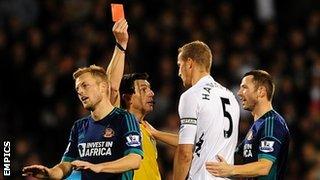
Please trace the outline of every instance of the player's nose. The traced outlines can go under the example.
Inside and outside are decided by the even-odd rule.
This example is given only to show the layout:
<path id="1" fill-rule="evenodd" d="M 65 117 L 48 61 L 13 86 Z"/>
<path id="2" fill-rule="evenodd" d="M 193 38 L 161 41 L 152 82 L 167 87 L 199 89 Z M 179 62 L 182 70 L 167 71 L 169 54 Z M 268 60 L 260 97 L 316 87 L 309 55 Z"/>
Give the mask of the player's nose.
<path id="1" fill-rule="evenodd" d="M 154 93 L 150 88 L 149 92 L 149 96 L 152 97 L 154 96 Z"/>
<path id="2" fill-rule="evenodd" d="M 242 93 L 240 88 L 237 93 L 238 96 L 242 97 Z"/>
<path id="3" fill-rule="evenodd" d="M 83 89 L 82 88 L 78 88 L 77 91 L 78 96 L 79 95 L 83 95 Z"/>

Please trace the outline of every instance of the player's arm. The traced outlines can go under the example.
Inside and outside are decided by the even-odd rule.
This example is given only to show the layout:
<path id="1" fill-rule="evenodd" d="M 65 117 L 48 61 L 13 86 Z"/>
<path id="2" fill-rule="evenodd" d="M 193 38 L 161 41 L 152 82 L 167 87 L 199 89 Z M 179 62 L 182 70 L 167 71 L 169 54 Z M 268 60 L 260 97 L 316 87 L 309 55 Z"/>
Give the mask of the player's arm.
<path id="1" fill-rule="evenodd" d="M 127 33 L 128 26 L 127 22 L 125 19 L 121 19 L 114 24 L 113 29 L 113 33 L 117 43 L 119 44 L 115 46 L 115 47 L 112 58 L 107 68 L 107 73 L 110 79 L 111 92 L 110 93 L 110 99 L 111 103 L 115 106 L 119 106 L 120 103 L 119 92 L 120 83 L 123 75 L 124 70 L 125 52 L 122 50 L 127 48 L 128 38 L 129 40 L 128 31 Z M 123 49 L 119 49 L 118 45 L 120 45 Z"/>
<path id="2" fill-rule="evenodd" d="M 74 124 L 71 130 L 69 141 L 68 145 L 60 163 L 55 166 L 51 168 L 45 167 L 47 166 L 37 165 L 33 165 L 24 167 L 22 171 L 24 177 L 25 176 L 32 176 L 38 178 L 60 179 L 67 177 L 70 173 L 71 173 L 72 169 L 71 161 L 75 160 L 78 156 L 77 141 L 77 133 L 75 133 L 77 128 L 76 129 L 76 124 Z"/>
<path id="3" fill-rule="evenodd" d="M 181 123 L 180 127 L 179 136 L 179 140 L 174 159 L 174 169 L 173 176 L 175 180 L 185 180 L 188 174 L 190 167 L 193 155 L 194 143 L 196 137 L 197 127 L 197 113 L 198 105 L 197 100 L 194 95 L 189 93 L 190 94 L 183 94 L 180 99 L 179 106 L 179 114 Z"/>
<path id="4" fill-rule="evenodd" d="M 250 177 L 263 176 L 268 175 L 273 163 L 273 162 L 267 159 L 261 158 L 263 159 L 259 159 L 258 162 L 255 162 L 242 165 L 235 165 L 233 169 L 233 176 L 238 177 Z"/>
<path id="5" fill-rule="evenodd" d="M 249 163 L 241 165 L 229 165 L 220 155 L 219 157 L 219 162 L 207 162 L 206 164 L 206 168 L 212 175 L 222 177 L 253 177 L 264 176 L 268 175 L 273 163 L 273 162 L 267 159 L 263 158 L 260 159 L 256 162 Z"/>
<path id="6" fill-rule="evenodd" d="M 174 160 L 174 172 L 173 179 L 178 180 L 185 180 L 188 174 L 188 170 L 189 171 L 192 159 L 193 149 L 194 144 L 179 144 L 176 150 Z"/>
<path id="7" fill-rule="evenodd" d="M 259 141 L 258 156 L 258 161 L 256 162 L 246 164 L 242 165 L 238 165 L 234 166 L 234 170 L 233 174 L 237 177 L 250 177 L 263 176 L 268 175 L 271 168 L 273 164 L 277 159 L 280 155 L 280 151 L 286 135 L 286 131 L 282 124 L 272 118 L 268 118 L 263 125 L 259 129 L 258 131 L 261 138 Z M 268 126 L 270 128 L 264 128 Z"/>
<path id="8" fill-rule="evenodd" d="M 72 168 L 72 166 L 70 162 L 62 162 L 51 168 L 46 167 L 41 165 L 33 165 L 24 167 L 22 171 L 23 172 L 23 176 L 32 176 L 38 178 L 60 179 L 61 179 L 65 177 L 71 172 Z"/>
<path id="9" fill-rule="evenodd" d="M 285 138 L 285 131 L 280 127 L 276 127 L 280 125 L 277 121 L 273 123 L 273 119 L 269 118 L 259 129 L 261 139 L 259 140 L 258 157 L 258 161 L 242 165 L 228 165 L 222 157 L 218 157 L 220 162 L 216 163 L 207 163 L 206 166 L 209 172 L 216 176 L 228 177 L 226 176 L 245 177 L 250 177 L 263 176 L 268 175 L 273 164 L 277 159 L 280 153 L 281 145 Z M 265 126 L 270 128 L 264 128 Z"/>
<path id="10" fill-rule="evenodd" d="M 100 172 L 107 173 L 118 173 L 125 172 L 125 171 L 138 169 L 140 167 L 140 163 L 142 158 L 139 154 L 131 153 L 127 155 L 126 156 L 114 161 L 106 162 L 105 163 L 93 164 L 85 161 L 81 161 L 77 160 L 72 162 L 71 164 L 77 168 L 84 169 L 89 169 L 96 173 L 102 173 Z"/>
<path id="11" fill-rule="evenodd" d="M 142 123 L 146 128 L 149 133 L 157 140 L 161 141 L 172 146 L 177 147 L 178 145 L 178 136 L 177 134 L 161 131 L 156 129 L 146 121 L 143 121 Z"/>
<path id="12" fill-rule="evenodd" d="M 161 141 L 169 145 L 176 147 L 178 146 L 178 136 L 177 134 L 160 131 L 158 131 L 154 134 L 153 135 L 156 139 Z"/>

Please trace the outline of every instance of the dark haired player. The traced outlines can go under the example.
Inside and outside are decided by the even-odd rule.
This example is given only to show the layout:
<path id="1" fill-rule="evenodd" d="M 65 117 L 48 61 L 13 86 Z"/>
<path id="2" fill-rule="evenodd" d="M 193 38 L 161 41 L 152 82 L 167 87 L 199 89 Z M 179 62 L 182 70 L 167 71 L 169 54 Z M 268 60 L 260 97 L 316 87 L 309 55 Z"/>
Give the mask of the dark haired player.
<path id="1" fill-rule="evenodd" d="M 223 157 L 219 156 L 218 155 L 219 163 L 209 162 L 206 165 L 208 171 L 215 176 L 226 177 L 252 177 L 252 179 L 284 179 L 287 162 L 290 136 L 288 128 L 285 121 L 282 116 L 277 113 L 272 107 L 272 99 L 274 92 L 275 86 L 270 75 L 266 72 L 261 70 L 254 70 L 245 74 L 242 80 L 238 94 L 242 101 L 243 109 L 251 111 L 254 119 L 254 123 L 247 134 L 246 138 L 238 148 L 241 153 L 246 164 L 240 165 L 230 165 L 226 163 Z"/>

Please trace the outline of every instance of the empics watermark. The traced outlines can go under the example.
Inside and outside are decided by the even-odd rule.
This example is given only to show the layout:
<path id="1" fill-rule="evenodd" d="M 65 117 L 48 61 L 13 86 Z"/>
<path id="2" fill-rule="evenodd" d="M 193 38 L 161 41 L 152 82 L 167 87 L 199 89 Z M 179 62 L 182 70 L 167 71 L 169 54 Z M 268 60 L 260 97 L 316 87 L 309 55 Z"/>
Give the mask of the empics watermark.
<path id="1" fill-rule="evenodd" d="M 4 153 L 3 160 L 4 165 L 3 166 L 4 170 L 3 168 L 3 175 L 6 176 L 10 176 L 10 141 L 4 141 L 3 144 L 4 147 L 3 148 Z"/>

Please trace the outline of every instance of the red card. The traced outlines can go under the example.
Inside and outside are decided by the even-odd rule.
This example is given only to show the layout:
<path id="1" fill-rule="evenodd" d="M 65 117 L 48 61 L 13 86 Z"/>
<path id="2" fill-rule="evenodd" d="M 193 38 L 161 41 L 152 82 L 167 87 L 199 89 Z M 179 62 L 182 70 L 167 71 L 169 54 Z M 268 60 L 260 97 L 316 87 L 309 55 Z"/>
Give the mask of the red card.
<path id="1" fill-rule="evenodd" d="M 124 14 L 124 9 L 122 4 L 113 4 L 112 2 L 111 6 L 112 16 L 112 20 L 115 22 L 125 17 Z"/>

